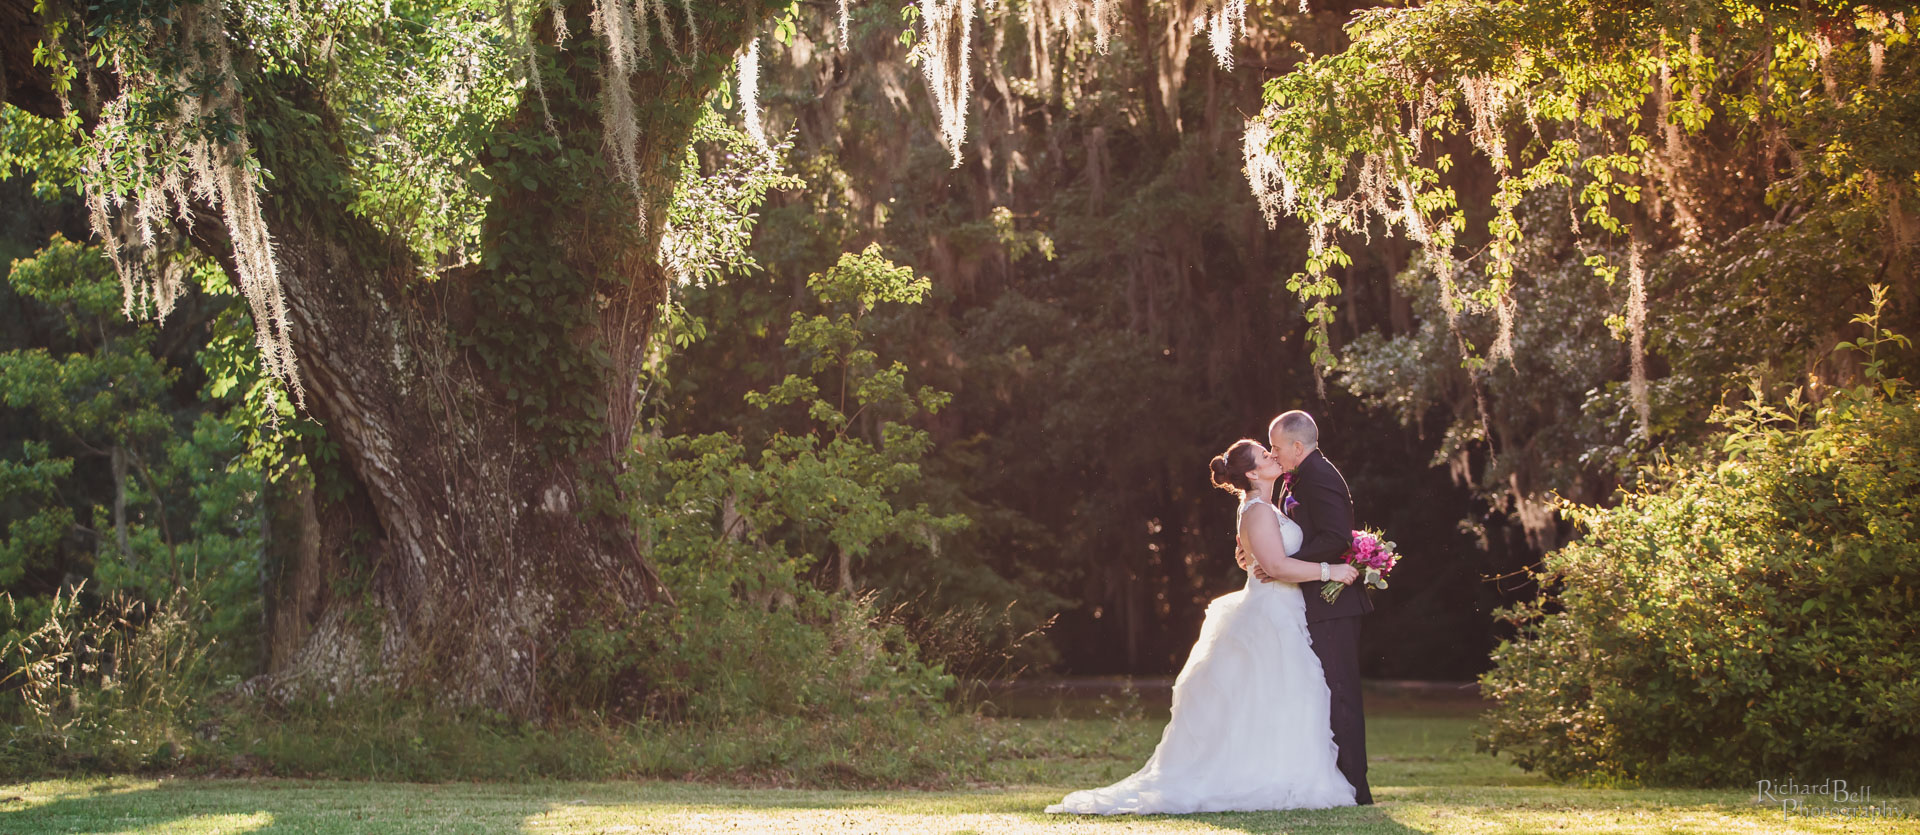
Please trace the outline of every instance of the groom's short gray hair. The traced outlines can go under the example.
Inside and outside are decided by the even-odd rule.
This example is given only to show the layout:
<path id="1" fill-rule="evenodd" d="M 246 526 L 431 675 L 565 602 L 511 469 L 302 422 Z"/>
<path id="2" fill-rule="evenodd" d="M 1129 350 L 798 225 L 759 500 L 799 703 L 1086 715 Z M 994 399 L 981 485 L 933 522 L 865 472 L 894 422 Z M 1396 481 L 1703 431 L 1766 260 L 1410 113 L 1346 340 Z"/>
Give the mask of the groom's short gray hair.
<path id="1" fill-rule="evenodd" d="M 1269 428 L 1269 436 L 1276 432 L 1290 439 L 1297 440 L 1309 447 L 1317 446 L 1318 436 L 1317 424 L 1308 413 L 1298 410 L 1292 410 L 1281 414 L 1272 421 Z"/>

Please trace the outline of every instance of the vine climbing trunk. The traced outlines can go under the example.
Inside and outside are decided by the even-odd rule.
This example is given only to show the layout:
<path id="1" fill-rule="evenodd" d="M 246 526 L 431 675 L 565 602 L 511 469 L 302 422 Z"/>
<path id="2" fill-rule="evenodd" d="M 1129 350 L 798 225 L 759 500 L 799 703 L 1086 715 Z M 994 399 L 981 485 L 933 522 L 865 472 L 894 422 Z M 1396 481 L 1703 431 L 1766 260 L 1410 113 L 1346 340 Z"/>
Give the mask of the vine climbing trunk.
<path id="1" fill-rule="evenodd" d="M 280 686 L 334 685 L 366 673 L 373 683 L 430 685 L 463 701 L 526 714 L 540 705 L 539 664 L 574 614 L 617 615 L 657 599 L 657 584 L 609 494 L 604 496 L 632 422 L 603 420 L 595 443 L 563 456 L 548 447 L 548 435 L 527 428 L 525 409 L 503 397 L 498 374 L 460 344 L 460 326 L 471 320 L 471 284 L 488 280 L 484 273 L 451 280 L 444 286 L 411 284 L 406 264 L 370 265 L 336 242 L 295 232 L 280 236 L 279 250 L 311 412 L 340 450 L 345 480 L 370 527 L 322 528 L 321 573 L 330 581 L 366 580 L 365 596 L 322 594 L 294 598 L 295 622 L 311 626 L 307 641 L 275 671 Z M 626 286 L 609 308 L 645 307 L 657 299 L 659 278 Z M 595 370 L 612 386 L 634 377 L 637 351 Z M 361 611 L 374 614 L 372 631 L 350 629 Z M 646 315 L 634 315 L 635 341 L 644 341 Z M 360 559 L 339 559 L 340 552 L 359 552 Z M 357 515 L 329 509 L 336 520 Z"/>
<path id="2" fill-rule="evenodd" d="M 290 75 L 241 77 L 259 162 L 276 176 L 262 202 L 308 412 L 321 424 L 338 461 L 318 464 L 315 489 L 280 515 L 297 521 L 274 554 L 267 687 L 282 694 L 416 687 L 449 701 L 530 716 L 550 705 L 546 668 L 577 627 L 616 622 L 667 597 L 626 519 L 617 480 L 635 425 L 637 379 L 668 277 L 656 254 L 661 225 L 701 107 L 739 47 L 772 10 L 760 1 L 689 4 L 689 14 L 707 17 L 625 78 L 605 69 L 592 24 L 593 3 L 577 0 L 565 5 L 566 29 L 543 17 L 532 37 L 546 95 L 529 95 L 480 150 L 491 184 L 483 261 L 439 276 L 406 247 L 351 211 L 340 126 L 322 89 Z M 203 219 L 178 228 L 234 273 L 241 257 L 219 221 L 203 206 Z M 50 118 L 45 74 L 8 73 L 6 100 Z M 8 69 L 44 35 L 21 26 L 0 37 Z M 28 0 L 0 0 L 0 17 L 30 19 Z M 574 33 L 563 49 L 555 49 L 556 30 Z"/>

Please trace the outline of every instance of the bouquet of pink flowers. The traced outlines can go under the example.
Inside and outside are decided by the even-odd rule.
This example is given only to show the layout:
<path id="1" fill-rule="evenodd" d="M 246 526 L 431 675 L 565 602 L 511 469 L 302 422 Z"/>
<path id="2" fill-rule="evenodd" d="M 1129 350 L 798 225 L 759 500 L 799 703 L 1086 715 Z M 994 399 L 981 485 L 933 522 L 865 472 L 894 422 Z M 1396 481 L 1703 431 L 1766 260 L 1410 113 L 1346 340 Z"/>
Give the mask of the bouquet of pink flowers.
<path id="1" fill-rule="evenodd" d="M 1396 565 L 1400 557 L 1395 551 L 1396 545 L 1375 531 L 1355 530 L 1352 535 L 1352 543 L 1343 560 L 1361 572 L 1360 583 L 1379 589 L 1387 589 L 1386 577 Z M 1329 603 L 1333 603 L 1347 586 L 1339 581 L 1328 581 L 1321 589 L 1321 597 Z"/>

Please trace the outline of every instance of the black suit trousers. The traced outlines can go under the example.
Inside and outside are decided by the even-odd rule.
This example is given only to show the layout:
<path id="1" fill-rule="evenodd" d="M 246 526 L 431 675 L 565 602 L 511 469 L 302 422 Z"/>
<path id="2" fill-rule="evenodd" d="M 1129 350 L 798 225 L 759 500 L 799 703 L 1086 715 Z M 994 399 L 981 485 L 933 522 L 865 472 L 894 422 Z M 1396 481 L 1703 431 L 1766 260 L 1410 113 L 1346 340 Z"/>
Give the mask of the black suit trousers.
<path id="1" fill-rule="evenodd" d="M 1359 656 L 1361 616 L 1333 618 L 1307 624 L 1313 649 L 1318 657 L 1330 690 L 1330 720 L 1334 741 L 1338 749 L 1336 763 L 1339 770 L 1356 791 L 1356 803 L 1364 805 L 1373 803 L 1366 777 L 1365 729 L 1360 689 Z M 1310 594 L 1317 594 L 1318 583 L 1308 583 L 1303 590 Z M 1348 590 L 1348 596 L 1358 590 Z"/>

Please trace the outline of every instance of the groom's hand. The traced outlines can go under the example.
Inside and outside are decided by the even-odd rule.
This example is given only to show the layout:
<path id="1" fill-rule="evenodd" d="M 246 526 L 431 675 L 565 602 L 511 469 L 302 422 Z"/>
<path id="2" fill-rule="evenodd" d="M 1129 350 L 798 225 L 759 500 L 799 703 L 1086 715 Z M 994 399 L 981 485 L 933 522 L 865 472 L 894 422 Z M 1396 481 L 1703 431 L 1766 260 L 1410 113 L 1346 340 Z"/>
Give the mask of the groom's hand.
<path id="1" fill-rule="evenodd" d="M 1242 569 L 1251 569 L 1255 577 L 1263 583 L 1274 581 L 1265 571 L 1263 567 L 1259 566 L 1249 551 L 1242 546 L 1236 545 L 1235 560 Z"/>

